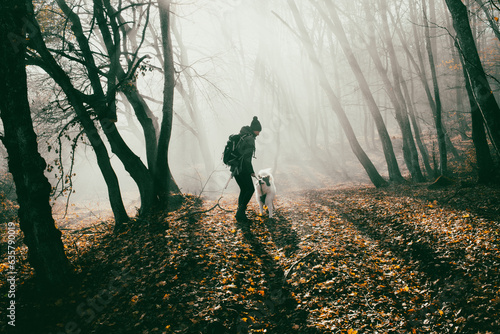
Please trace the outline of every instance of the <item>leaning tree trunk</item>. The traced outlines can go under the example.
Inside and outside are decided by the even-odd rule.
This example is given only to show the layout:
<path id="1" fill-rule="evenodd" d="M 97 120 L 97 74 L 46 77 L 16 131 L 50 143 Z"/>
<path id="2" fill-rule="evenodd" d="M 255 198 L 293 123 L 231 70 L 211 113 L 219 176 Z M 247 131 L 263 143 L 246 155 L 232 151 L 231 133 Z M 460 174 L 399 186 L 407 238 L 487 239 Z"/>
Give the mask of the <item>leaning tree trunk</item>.
<path id="1" fill-rule="evenodd" d="M 114 82 L 127 82 L 127 88 L 121 91 L 133 109 L 136 116 L 143 130 L 146 153 L 147 165 L 150 170 L 154 169 L 155 162 L 157 151 L 158 121 L 144 99 L 139 92 L 135 81 L 130 80 L 128 76 L 131 73 L 126 73 L 120 63 L 121 56 L 130 57 L 126 49 L 127 41 L 124 41 L 123 51 L 120 50 L 121 44 L 120 32 L 127 38 L 135 51 L 138 47 L 137 39 L 137 31 L 128 27 L 128 23 L 121 17 L 120 12 L 114 9 L 108 0 L 102 1 L 94 0 L 95 16 L 106 48 L 110 57 L 110 66 L 113 70 L 108 77 L 108 96 L 114 97 L 114 93 L 110 87 L 114 88 Z M 149 18 L 149 6 L 145 16 Z M 129 64 L 135 62 L 131 59 L 127 59 Z M 107 16 L 105 16 L 106 12 L 109 18 L 109 24 Z"/>
<path id="2" fill-rule="evenodd" d="M 28 253 L 29 261 L 42 284 L 53 288 L 57 288 L 67 283 L 71 272 L 61 239 L 61 233 L 55 226 L 49 201 L 51 187 L 44 173 L 46 164 L 38 151 L 36 135 L 33 128 L 27 92 L 27 80 L 25 66 L 25 44 L 26 33 L 23 26 L 23 19 L 27 16 L 25 4 L 13 1 L 3 1 L 0 5 L 0 78 L 0 111 L 4 129 L 4 136 L 2 140 L 8 152 L 9 169 L 14 179 L 19 206 L 20 227 L 24 234 L 24 241 L 28 247 Z"/>
<path id="3" fill-rule="evenodd" d="M 390 137 L 379 109 L 373 95 L 370 90 L 369 85 L 354 54 L 344 30 L 340 19 L 334 6 L 331 2 L 327 5 L 330 15 L 330 19 L 323 13 L 322 8 L 318 5 L 318 10 L 327 24 L 329 24 L 332 31 L 337 37 L 340 44 L 354 74 L 364 97 L 370 112 L 374 120 L 382 145 L 388 169 L 390 181 L 399 182 L 404 180 L 401 174 Z"/>
<path id="4" fill-rule="evenodd" d="M 406 102 L 401 89 L 403 82 L 399 68 L 400 66 L 397 60 L 393 45 L 389 37 L 390 34 L 385 12 L 382 14 L 383 22 L 383 26 L 386 38 L 386 42 L 393 73 L 394 83 L 391 83 L 386 69 L 383 65 L 377 50 L 373 23 L 374 19 L 371 13 L 371 8 L 365 8 L 370 24 L 370 28 L 369 41 L 367 45 L 367 50 L 372 59 L 379 74 L 386 88 L 386 92 L 395 110 L 395 117 L 401 131 L 403 142 L 403 153 L 406 164 L 413 180 L 421 183 L 424 179 L 420 167 L 418 159 L 418 152 L 414 141 L 407 110 Z"/>
<path id="5" fill-rule="evenodd" d="M 403 151 L 405 160 L 413 180 L 417 182 L 423 182 L 424 178 L 419 164 L 418 153 L 411 128 L 405 99 L 401 87 L 403 80 L 401 72 L 401 67 L 399 63 L 393 43 L 387 17 L 387 2 L 384 0 L 382 2 L 381 14 L 385 38 L 386 43 L 386 47 L 388 51 L 393 77 L 393 89 L 392 93 L 396 96 L 394 100 L 395 104 L 396 117 L 402 133 L 403 143 Z"/>
<path id="6" fill-rule="evenodd" d="M 42 38 L 40 28 L 34 18 L 33 9 L 30 3 L 29 10 L 33 19 L 30 23 L 34 32 L 30 39 L 30 47 L 36 50 L 40 55 L 40 59 L 37 60 L 36 64 L 49 74 L 62 89 L 66 95 L 70 104 L 74 109 L 95 153 L 97 161 L 107 186 L 110 203 L 115 219 L 116 227 L 129 220 L 127 213 L 124 206 L 117 177 L 110 162 L 110 158 L 105 145 L 88 113 L 79 93 L 73 86 L 69 77 L 58 64 L 47 48 Z"/>
<path id="7" fill-rule="evenodd" d="M 497 153 L 500 154 L 500 109 L 488 81 L 479 57 L 470 25 L 466 6 L 459 0 L 445 0 L 452 16 L 454 28 L 459 42 L 460 51 L 464 59 L 464 63 L 467 73 L 465 80 L 469 81 L 475 101 L 484 120 L 492 143 Z"/>
<path id="8" fill-rule="evenodd" d="M 299 13 L 297 6 L 293 0 L 288 0 L 289 7 L 290 7 L 298 27 L 302 42 L 310 58 L 314 68 L 318 76 L 320 85 L 324 90 L 335 113 L 336 113 L 353 152 L 361 163 L 375 187 L 387 186 L 387 183 L 378 172 L 376 168 L 363 150 L 356 137 L 353 129 L 338 98 L 335 94 L 329 83 L 324 70 L 321 67 L 320 62 L 314 50 L 312 42 L 307 32 Z"/>
<path id="9" fill-rule="evenodd" d="M 125 169 L 133 179 L 139 190 L 141 202 L 141 206 L 139 211 L 140 215 L 144 215 L 151 214 L 156 204 L 156 198 L 154 192 L 154 183 L 152 178 L 150 172 L 140 159 L 128 146 L 120 134 L 115 123 L 107 118 L 99 120 L 110 145 L 112 152 L 115 153 L 122 163 Z"/>
<path id="10" fill-rule="evenodd" d="M 423 162 L 427 172 L 428 176 L 432 176 L 434 173 L 431 166 L 428 151 L 422 140 L 420 127 L 417 120 L 414 106 L 413 108 L 412 99 L 405 81 L 401 81 L 401 85 L 406 101 L 408 101 L 407 106 L 409 115 L 414 132 L 415 140 L 421 154 Z M 431 108 L 435 107 L 426 82 L 424 69 L 420 70 L 408 46 L 408 41 L 403 37 L 401 25 L 400 27 L 395 29 L 401 42 L 403 48 L 407 56 L 407 59 L 409 63 L 409 67 L 413 66 L 424 86 L 424 89 L 428 98 Z M 415 48 L 417 50 L 418 58 L 422 59 L 418 42 Z M 391 14 L 391 20 L 395 23 L 394 19 Z M 414 35 L 416 32 L 414 29 Z M 411 82 L 413 86 L 413 81 L 411 81 Z M 416 39 L 417 43 L 418 39 Z"/>
<path id="11" fill-rule="evenodd" d="M 68 18 L 72 24 L 72 29 L 86 63 L 87 74 L 92 88 L 94 97 L 89 104 L 98 115 L 100 123 L 109 142 L 113 153 L 117 156 L 138 187 L 141 200 L 140 215 L 151 214 L 156 202 L 156 198 L 154 194 L 154 181 L 149 171 L 138 156 L 131 150 L 121 136 L 114 122 L 116 119 L 115 97 L 116 91 L 112 89 L 114 85 L 115 76 L 121 66 L 119 56 L 117 59 L 119 40 L 119 34 L 118 29 L 115 29 L 115 36 L 114 45 L 111 39 L 107 26 L 103 25 L 103 11 L 102 4 L 99 0 L 94 1 L 94 12 L 101 32 L 105 41 L 108 53 L 110 57 L 108 85 L 108 90 L 106 95 L 104 91 L 100 73 L 98 72 L 93 53 L 88 39 L 85 35 L 81 22 L 78 16 L 68 5 L 65 0 L 56 0 L 60 8 Z"/>
<path id="12" fill-rule="evenodd" d="M 413 128 L 413 132 L 415 137 L 415 141 L 419 150 L 420 151 L 427 175 L 430 177 L 433 173 L 430 163 L 428 151 L 426 147 L 422 141 L 420 127 L 416 117 L 416 113 L 415 109 L 413 105 L 413 101 L 408 88 L 406 82 L 402 82 L 402 86 L 406 101 L 408 101 L 407 105 L 411 122 Z"/>

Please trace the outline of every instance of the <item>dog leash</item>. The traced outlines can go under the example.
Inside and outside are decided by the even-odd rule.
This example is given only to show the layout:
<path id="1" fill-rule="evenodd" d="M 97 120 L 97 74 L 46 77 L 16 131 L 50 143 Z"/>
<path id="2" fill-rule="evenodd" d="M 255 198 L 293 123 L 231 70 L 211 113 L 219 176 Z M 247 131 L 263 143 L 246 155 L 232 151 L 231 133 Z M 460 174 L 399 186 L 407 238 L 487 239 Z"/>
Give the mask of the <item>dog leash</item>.
<path id="1" fill-rule="evenodd" d="M 233 176 L 232 172 L 227 182 L 226 183 L 224 189 L 223 187 L 223 192 L 226 190 L 230 182 L 233 177 Z"/>
<path id="2" fill-rule="evenodd" d="M 260 188 L 262 196 L 263 194 L 264 196 L 263 192 L 262 183 L 261 184 L 262 180 L 263 179 L 257 178 Z"/>
<path id="3" fill-rule="evenodd" d="M 263 190 L 262 185 L 264 183 L 260 183 L 262 182 L 262 178 L 258 178 L 256 175 L 256 178 L 258 181 L 260 187 L 261 193 L 260 200 L 263 204 L 264 206 L 265 204 L 265 200 L 267 196 L 267 194 L 263 194 Z"/>

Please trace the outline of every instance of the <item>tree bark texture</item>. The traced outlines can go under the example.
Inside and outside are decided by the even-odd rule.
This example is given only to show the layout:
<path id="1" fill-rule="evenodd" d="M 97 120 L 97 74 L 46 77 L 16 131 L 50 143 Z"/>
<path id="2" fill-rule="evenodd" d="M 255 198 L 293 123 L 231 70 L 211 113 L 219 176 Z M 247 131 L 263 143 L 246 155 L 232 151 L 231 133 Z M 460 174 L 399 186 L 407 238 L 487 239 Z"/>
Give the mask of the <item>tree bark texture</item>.
<path id="1" fill-rule="evenodd" d="M 55 226 L 49 201 L 51 187 L 44 173 L 46 164 L 38 151 L 37 138 L 33 128 L 27 92 L 27 80 L 25 67 L 26 37 L 27 32 L 25 22 L 28 16 L 24 1 L 2 1 L 0 5 L 0 78 L 0 109 L 4 130 L 4 136 L 2 140 L 8 152 L 9 169 L 13 176 L 16 187 L 17 199 L 19 206 L 20 227 L 24 234 L 24 241 L 28 248 L 29 261 L 35 271 L 37 277 L 42 284 L 53 288 L 57 288 L 68 283 L 71 271 L 61 239 L 61 233 Z"/>
<path id="2" fill-rule="evenodd" d="M 478 182 L 484 184 L 488 184 L 499 175 L 495 169 L 493 160 L 490 151 L 485 130 L 484 121 L 476 101 L 469 81 L 465 80 L 465 85 L 469 101 L 471 114 L 472 128 L 472 138 L 475 149 L 478 178 Z M 466 80 L 467 76 L 463 57 L 459 56 L 463 65 L 462 69 Z"/>
<path id="3" fill-rule="evenodd" d="M 494 147 L 497 153 L 500 154 L 500 109 L 489 84 L 480 59 L 478 53 L 472 32 L 466 7 L 461 0 L 446 0 L 447 6 L 451 14 L 453 21 L 453 25 L 457 36 L 459 47 L 459 51 L 464 58 L 464 64 L 467 74 L 465 80 L 469 81 L 474 98 L 487 127 L 489 136 Z"/>

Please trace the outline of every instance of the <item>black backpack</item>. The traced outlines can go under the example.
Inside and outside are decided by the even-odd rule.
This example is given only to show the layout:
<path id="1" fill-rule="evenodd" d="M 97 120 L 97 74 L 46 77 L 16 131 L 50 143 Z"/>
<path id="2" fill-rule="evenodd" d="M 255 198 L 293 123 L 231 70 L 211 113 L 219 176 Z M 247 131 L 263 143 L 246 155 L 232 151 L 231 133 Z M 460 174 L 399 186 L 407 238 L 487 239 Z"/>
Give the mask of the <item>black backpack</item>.
<path id="1" fill-rule="evenodd" d="M 222 158 L 224 164 L 228 166 L 231 166 L 236 165 L 240 157 L 240 154 L 237 149 L 240 142 L 244 135 L 243 136 L 239 134 L 232 134 L 234 135 L 230 135 L 225 147 L 224 150 Z"/>

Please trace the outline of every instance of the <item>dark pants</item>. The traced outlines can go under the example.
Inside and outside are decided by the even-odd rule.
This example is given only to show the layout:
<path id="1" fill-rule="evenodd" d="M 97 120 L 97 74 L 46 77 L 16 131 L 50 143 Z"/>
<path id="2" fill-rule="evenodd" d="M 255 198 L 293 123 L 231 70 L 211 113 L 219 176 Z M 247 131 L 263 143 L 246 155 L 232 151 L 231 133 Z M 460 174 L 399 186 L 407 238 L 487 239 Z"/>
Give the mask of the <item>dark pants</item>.
<path id="1" fill-rule="evenodd" d="M 251 174 L 241 174 L 235 176 L 235 179 L 240 188 L 240 194 L 238 200 L 238 210 L 244 211 L 247 205 L 253 196 L 254 190 L 253 180 L 252 179 Z"/>

